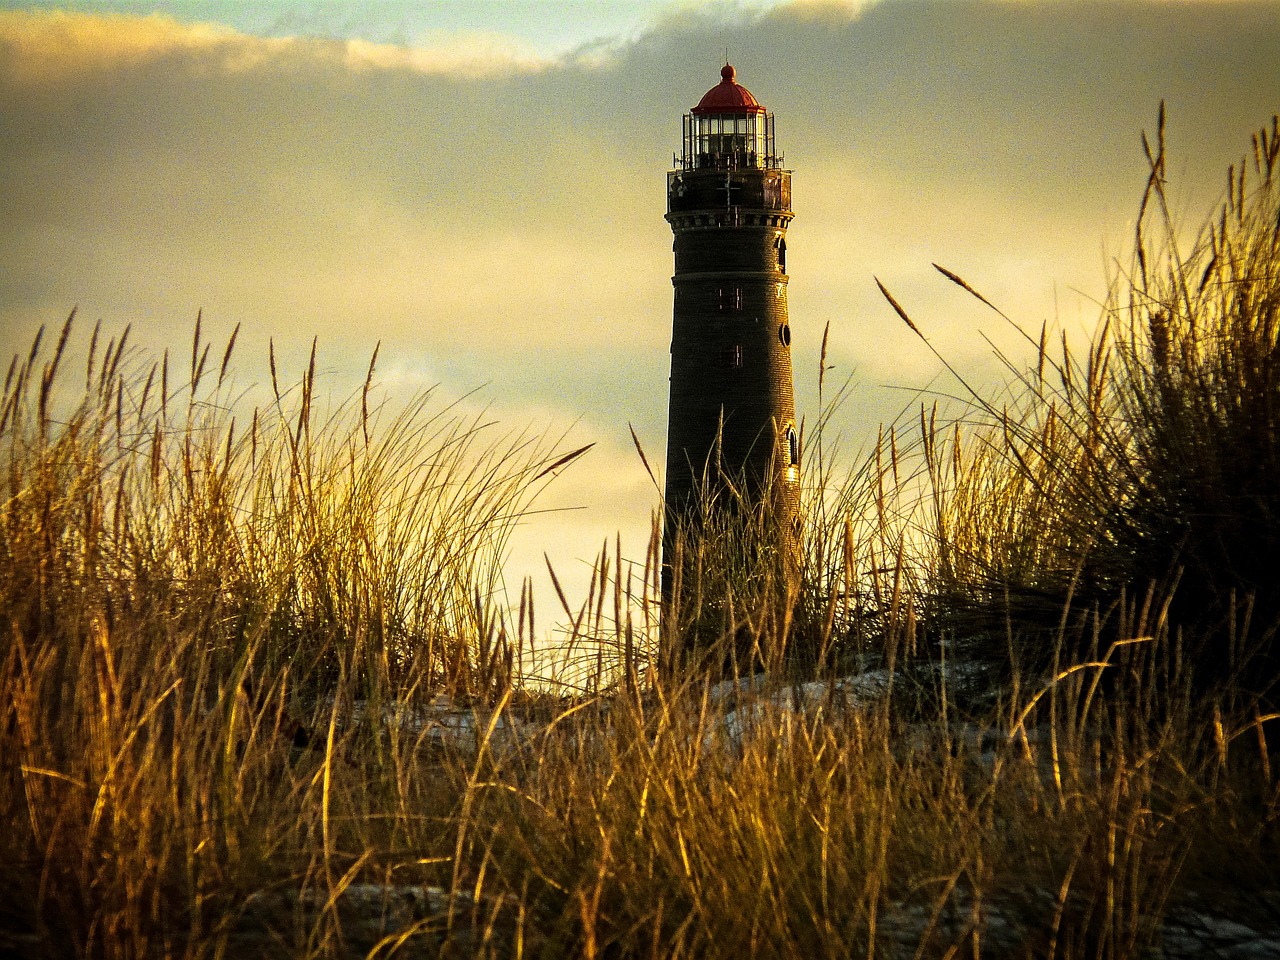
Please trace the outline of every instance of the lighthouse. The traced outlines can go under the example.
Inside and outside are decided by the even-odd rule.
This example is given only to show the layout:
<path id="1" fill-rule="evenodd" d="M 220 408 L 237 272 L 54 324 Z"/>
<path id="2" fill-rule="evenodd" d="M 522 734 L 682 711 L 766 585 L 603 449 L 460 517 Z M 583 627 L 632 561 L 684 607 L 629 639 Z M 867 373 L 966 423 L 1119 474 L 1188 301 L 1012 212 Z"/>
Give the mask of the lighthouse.
<path id="1" fill-rule="evenodd" d="M 774 118 L 736 78 L 735 67 L 725 64 L 720 79 L 683 118 L 682 146 L 668 174 L 666 218 L 674 232 L 674 295 L 664 517 L 664 593 L 670 594 L 677 540 L 699 536 L 709 509 L 763 516 L 793 544 L 799 496 L 800 439 L 795 417 L 790 331 L 787 303 L 787 229 L 791 219 L 791 176 L 775 146 Z"/>

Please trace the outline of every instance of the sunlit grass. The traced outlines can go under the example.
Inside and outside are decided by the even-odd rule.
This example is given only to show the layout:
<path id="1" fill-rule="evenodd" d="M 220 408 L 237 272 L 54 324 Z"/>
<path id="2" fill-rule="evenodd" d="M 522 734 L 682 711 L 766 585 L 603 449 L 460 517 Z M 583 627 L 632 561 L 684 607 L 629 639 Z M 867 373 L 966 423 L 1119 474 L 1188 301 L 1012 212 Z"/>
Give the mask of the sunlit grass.
<path id="1" fill-rule="evenodd" d="M 1275 483 L 1280 457 L 1280 143 L 1274 123 L 1254 137 L 1252 153 L 1228 172 L 1225 200 L 1199 233 L 1189 236 L 1168 212 L 1163 107 L 1155 140 L 1147 144 L 1151 175 L 1142 194 L 1132 264 L 1117 276 L 1094 338 L 1081 349 L 1044 327 L 1024 336 L 1032 362 L 1001 356 L 1011 377 L 1007 390 L 993 396 L 962 383 L 975 403 L 963 419 L 951 423 L 922 416 L 920 434 L 929 492 L 916 521 L 937 550 L 929 588 L 934 607 L 970 634 L 995 636 L 996 656 L 1005 656 L 1009 620 L 1038 634 L 1033 641 L 1046 653 L 1062 618 L 1114 605 L 1121 590 L 1143 591 L 1153 584 L 1174 622 L 1193 636 L 1204 682 L 1240 681 L 1247 651 L 1249 682 L 1260 690 L 1279 676 L 1270 647 L 1280 603 L 1275 574 L 1280 558 L 1280 510 Z M 946 277 L 987 303 L 964 279 L 940 267 Z M 919 328 L 890 295 L 894 308 L 919 334 Z"/>
<path id="2" fill-rule="evenodd" d="M 234 343 L 210 347 L 196 329 L 190 361 L 155 363 L 73 323 L 13 361 L 0 405 L 0 950 L 34 957 L 1140 957 L 1169 941 L 1171 918 L 1231 916 L 1259 932 L 1276 928 L 1278 781 L 1266 670 L 1244 670 L 1273 636 L 1247 579 L 1200 597 L 1217 619 L 1207 626 L 1141 549 L 1167 562 L 1169 547 L 1141 484 L 1169 474 L 1153 470 L 1155 433 L 1183 439 L 1220 421 L 1231 381 L 1269 370 L 1275 339 L 1198 341 L 1216 323 L 1245 323 L 1239 303 L 1262 303 L 1274 318 L 1280 222 L 1234 187 L 1204 259 L 1158 259 L 1148 249 L 1109 326 L 1079 363 L 1035 338 L 1021 405 L 943 425 L 926 411 L 918 444 L 887 428 L 876 450 L 850 466 L 832 455 L 827 415 L 811 429 L 800 557 L 778 564 L 754 515 L 687 544 L 690 571 L 664 607 L 656 523 L 642 570 L 623 562 L 623 544 L 602 548 L 586 599 L 559 595 L 539 606 L 501 589 L 501 563 L 512 526 L 545 484 L 583 451 L 561 451 L 541 437 L 507 433 L 427 394 L 396 410 L 377 399 L 376 364 L 361 391 L 333 412 L 320 412 L 313 371 L 290 389 L 270 366 L 273 401 L 241 414 L 227 393 Z M 1131 334 L 1180 302 L 1186 317 L 1164 372 L 1144 354 L 1161 342 Z M 1274 197 L 1274 128 L 1259 147 L 1266 171 L 1248 197 Z M 91 340 L 85 377 L 68 369 L 68 342 Z M 1204 682 L 1205 637 L 1225 666 Z M 1206 303 L 1175 282 L 1191 265 Z M 680 660 L 684 629 L 699 629 L 696 653 Z M 1118 508 L 1137 540 L 1107 528 Z M 1254 440 L 1222 440 L 1222 461 Z"/>

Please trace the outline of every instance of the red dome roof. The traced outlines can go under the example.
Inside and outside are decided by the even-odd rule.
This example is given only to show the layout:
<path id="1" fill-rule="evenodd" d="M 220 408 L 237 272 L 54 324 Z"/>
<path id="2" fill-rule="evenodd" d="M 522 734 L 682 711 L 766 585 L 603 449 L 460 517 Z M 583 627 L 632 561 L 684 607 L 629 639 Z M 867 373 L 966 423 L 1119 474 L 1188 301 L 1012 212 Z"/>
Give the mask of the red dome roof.
<path id="1" fill-rule="evenodd" d="M 707 92 L 691 112 L 696 115 L 721 114 L 766 113 L 765 109 L 746 88 L 735 81 L 736 70 L 727 62 L 721 71 L 722 81 Z"/>

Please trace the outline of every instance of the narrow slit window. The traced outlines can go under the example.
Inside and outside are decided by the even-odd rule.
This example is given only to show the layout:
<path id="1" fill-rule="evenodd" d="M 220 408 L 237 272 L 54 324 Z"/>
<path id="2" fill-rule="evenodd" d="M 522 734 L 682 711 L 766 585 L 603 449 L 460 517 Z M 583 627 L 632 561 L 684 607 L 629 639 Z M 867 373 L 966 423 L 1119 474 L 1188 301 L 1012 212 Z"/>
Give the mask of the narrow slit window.
<path id="1" fill-rule="evenodd" d="M 720 310 L 725 311 L 738 311 L 742 309 L 742 294 L 741 287 L 726 287 L 720 288 L 719 292 Z"/>

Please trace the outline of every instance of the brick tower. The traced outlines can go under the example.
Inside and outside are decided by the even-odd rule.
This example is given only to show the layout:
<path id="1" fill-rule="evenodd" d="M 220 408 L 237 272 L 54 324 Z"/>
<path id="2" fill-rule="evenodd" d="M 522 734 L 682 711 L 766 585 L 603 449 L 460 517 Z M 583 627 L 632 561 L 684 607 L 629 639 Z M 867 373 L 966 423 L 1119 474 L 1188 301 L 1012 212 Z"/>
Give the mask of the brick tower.
<path id="1" fill-rule="evenodd" d="M 683 119 L 682 151 L 668 175 L 668 220 L 674 232 L 674 298 L 664 524 L 664 592 L 669 592 L 676 526 L 697 531 L 702 505 L 711 501 L 761 507 L 767 495 L 772 520 L 791 532 L 798 508 L 800 450 L 795 414 L 787 302 L 786 231 L 791 218 L 791 178 L 775 149 L 773 116 L 736 80 L 734 67 L 725 64 L 718 82 Z"/>

